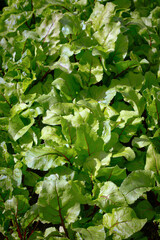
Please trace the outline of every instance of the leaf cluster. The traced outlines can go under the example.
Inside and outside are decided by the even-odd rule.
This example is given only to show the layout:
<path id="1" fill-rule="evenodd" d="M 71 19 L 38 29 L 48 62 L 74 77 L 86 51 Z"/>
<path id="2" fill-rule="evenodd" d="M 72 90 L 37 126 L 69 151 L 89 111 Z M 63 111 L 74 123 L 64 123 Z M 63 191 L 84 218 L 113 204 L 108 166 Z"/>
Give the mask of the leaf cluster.
<path id="1" fill-rule="evenodd" d="M 27 0 L 9 0 L 3 2 L 0 14 L 0 229 L 0 239 L 17 240 L 80 240 L 133 239 L 138 240 L 159 239 L 160 215 L 160 73 L 159 67 L 160 45 L 160 1 L 138 0 L 116 0 L 112 1 L 100 0 Z"/>

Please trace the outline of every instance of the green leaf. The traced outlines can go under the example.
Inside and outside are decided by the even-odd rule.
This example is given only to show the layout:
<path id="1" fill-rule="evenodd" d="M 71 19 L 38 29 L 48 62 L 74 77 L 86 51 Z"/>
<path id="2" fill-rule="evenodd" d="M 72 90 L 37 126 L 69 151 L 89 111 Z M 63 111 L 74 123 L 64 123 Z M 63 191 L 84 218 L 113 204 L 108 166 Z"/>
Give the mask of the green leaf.
<path id="1" fill-rule="evenodd" d="M 24 185 L 34 187 L 39 179 L 40 179 L 39 175 L 31 171 L 32 172 L 27 171 L 24 173 L 24 177 L 23 181 Z"/>
<path id="2" fill-rule="evenodd" d="M 27 199 L 22 195 L 16 195 L 16 197 L 13 196 L 13 198 L 9 199 L 5 202 L 5 211 L 10 211 L 14 213 L 15 214 L 19 213 L 19 215 L 23 214 L 28 210 L 29 206 L 29 204 L 28 199 Z"/>
<path id="3" fill-rule="evenodd" d="M 101 49 L 105 52 L 107 51 L 108 53 L 114 51 L 115 47 L 115 43 L 117 39 L 117 37 L 120 32 L 120 22 L 114 23 L 116 22 L 112 22 L 110 23 L 105 25 L 104 28 L 103 28 L 95 32 L 93 35 L 97 41 L 101 46 L 100 51 Z"/>
<path id="4" fill-rule="evenodd" d="M 120 207 L 122 208 L 114 209 L 113 208 L 112 213 L 108 213 L 104 214 L 103 219 L 103 224 L 109 231 L 109 235 L 112 235 L 112 238 L 115 240 L 121 239 L 125 239 L 129 237 L 135 233 L 136 232 L 140 231 L 141 229 L 145 224 L 147 220 L 145 219 L 138 219 L 135 213 L 132 208 L 126 207 Z"/>
<path id="5" fill-rule="evenodd" d="M 104 6 L 104 5 L 97 2 L 89 19 L 90 22 L 92 22 L 92 24 L 94 31 L 95 31 L 93 35 L 98 42 L 105 50 L 105 51 L 109 52 L 114 51 L 115 45 L 115 43 L 117 39 L 117 37 L 120 32 L 120 22 L 115 23 L 117 22 L 112 21 L 112 18 L 114 14 L 115 10 L 115 6 L 114 4 L 110 2 L 108 3 Z"/>
<path id="6" fill-rule="evenodd" d="M 41 0 L 1 0 L 0 15 L 0 233 L 0 238 L 11 240 L 19 239 L 42 240 L 49 240 L 122 239 L 128 239 L 142 240 L 158 238 L 159 210 L 159 194 L 160 122 L 160 68 L 159 64 L 160 28 L 160 0 L 151 1 L 147 0 Z"/>
<path id="7" fill-rule="evenodd" d="M 36 30 L 41 40 L 43 40 L 43 44 L 45 42 L 50 42 L 53 49 L 55 47 L 57 42 L 59 42 L 58 38 L 60 33 L 60 24 L 59 20 L 62 18 L 62 14 L 57 12 L 56 14 L 48 15 L 46 17 L 41 23 L 39 27 L 36 28 Z"/>
<path id="8" fill-rule="evenodd" d="M 62 129 L 58 126 L 50 127 L 52 126 L 47 126 L 43 128 L 41 132 L 41 139 L 45 140 L 46 141 L 52 140 L 52 141 L 57 143 L 58 144 L 66 144 L 66 142 L 62 135 L 61 130 Z"/>
<path id="9" fill-rule="evenodd" d="M 157 151 L 153 144 L 150 144 L 148 147 L 147 151 L 146 160 L 145 170 L 148 170 L 153 171 L 157 174 L 159 175 L 160 165 L 159 161 L 160 155 Z"/>
<path id="10" fill-rule="evenodd" d="M 114 89 L 109 89 L 105 86 L 104 85 L 102 86 L 98 86 L 94 85 L 89 88 L 89 89 L 81 91 L 80 94 L 81 96 L 79 97 L 84 98 L 91 98 L 96 100 L 100 103 L 104 103 L 105 105 L 109 105 L 109 104 L 116 94 L 116 90 Z"/>
<path id="11" fill-rule="evenodd" d="M 89 86 L 96 83 L 101 81 L 103 76 L 103 68 L 98 58 L 92 55 L 93 54 L 89 51 L 85 51 L 81 57 L 79 63 L 79 72 L 81 76 L 84 83 L 84 87 L 85 85 Z"/>
<path id="12" fill-rule="evenodd" d="M 125 101 L 130 103 L 133 107 L 135 111 L 140 117 L 142 113 L 143 113 L 145 105 L 145 101 L 141 94 L 140 94 L 135 91 L 130 87 L 128 87 L 120 89 L 120 93 L 121 92 L 123 96 Z"/>
<path id="13" fill-rule="evenodd" d="M 64 223 L 69 222 L 67 223 L 73 222 L 76 220 L 79 214 L 80 210 L 80 206 L 78 202 L 75 202 L 75 198 L 77 194 L 77 200 L 79 195 L 81 194 L 75 191 L 79 189 L 75 189 L 71 182 L 67 182 L 67 181 L 63 179 L 57 179 L 59 178 L 55 175 L 49 175 L 51 176 L 45 178 L 43 182 L 41 191 L 39 195 L 38 202 L 38 204 L 40 208 L 40 219 L 54 223 L 52 224 L 57 224 L 61 223 L 64 229 Z M 80 197 L 79 202 L 81 198 L 82 200 L 82 197 Z"/>
<path id="14" fill-rule="evenodd" d="M 102 27 L 105 24 L 109 22 L 111 17 L 112 17 L 114 13 L 115 5 L 112 3 L 111 2 L 106 4 L 104 7 L 104 5 L 97 2 L 95 5 L 95 6 L 89 20 L 93 22 L 93 27 L 94 29 L 98 29 Z"/>
<path id="15" fill-rule="evenodd" d="M 127 170 L 131 172 L 133 171 L 140 170 L 144 170 L 144 168 L 146 160 L 146 153 L 141 151 L 139 151 L 135 149 L 136 156 L 134 160 L 129 162 L 127 162 L 126 166 Z"/>
<path id="16" fill-rule="evenodd" d="M 88 157 L 87 158 L 83 165 L 84 169 L 88 172 L 94 176 L 96 176 L 98 172 L 102 165 L 104 166 L 108 166 L 110 162 L 111 158 L 111 153 L 108 154 L 102 151 L 98 152 L 92 154 Z"/>
<path id="17" fill-rule="evenodd" d="M 44 235 L 44 236 L 46 240 L 53 239 L 60 239 L 58 238 L 65 240 L 63 239 L 67 239 L 62 237 L 63 235 L 64 234 L 60 234 L 55 227 L 50 227 L 46 229 Z"/>
<path id="18" fill-rule="evenodd" d="M 69 101 L 73 100 L 78 94 L 80 90 L 80 88 L 78 80 L 76 76 L 72 75 L 72 78 L 70 75 L 63 73 L 59 76 L 59 78 L 55 80 L 54 80 L 53 84 L 57 89 L 61 91 L 61 95 L 62 93 L 66 98 Z"/>
<path id="19" fill-rule="evenodd" d="M 93 116 L 100 119 L 104 117 L 103 116 L 99 103 L 96 103 L 98 102 L 91 99 L 85 99 L 83 100 L 78 101 L 76 105 L 78 106 L 82 106 L 84 108 L 84 113 L 87 113 L 85 114 L 90 116 L 87 116 L 93 118 Z M 84 116 L 82 115 L 85 115 L 80 113 L 80 115 L 84 120 Z M 90 111 L 90 113 L 86 111 L 88 110 L 87 109 L 89 109 Z M 86 110 L 85 108 L 87 108 Z M 93 123 L 93 120 L 92 121 Z"/>
<path id="20" fill-rule="evenodd" d="M 95 239 L 99 240 L 103 240 L 107 239 L 104 237 L 106 236 L 105 231 L 103 225 L 98 225 L 100 226 L 91 226 L 86 229 L 84 228 L 78 228 L 72 229 L 75 231 L 80 234 L 80 238 L 76 238 L 78 239 L 82 239 L 89 240 L 97 238 Z"/>
<path id="21" fill-rule="evenodd" d="M 46 124 L 53 125 L 53 126 L 61 123 L 61 116 L 69 115 L 72 111 L 73 107 L 74 107 L 72 103 L 56 103 L 58 104 L 53 104 L 53 107 L 52 105 L 51 110 L 47 110 L 46 115 L 43 119 L 43 123 Z"/>
<path id="22" fill-rule="evenodd" d="M 105 183 L 104 184 L 99 190 L 99 193 L 98 198 L 94 201 L 98 207 L 99 206 L 104 212 L 112 212 L 110 211 L 114 208 L 117 208 L 122 206 L 126 206 L 127 204 L 125 200 L 125 198 L 122 193 L 118 190 L 118 188 L 113 182 L 109 181 Z"/>
<path id="23" fill-rule="evenodd" d="M 136 170 L 138 171 L 134 171 L 131 173 L 129 175 L 122 183 L 120 187 L 120 191 L 122 192 L 126 199 L 129 205 L 133 203 L 144 193 L 153 189 L 155 185 L 155 180 L 153 172 L 152 172 L 148 170 Z"/>
<path id="24" fill-rule="evenodd" d="M 9 124 L 9 128 L 8 130 L 11 135 L 15 141 L 22 137 L 31 127 L 34 123 L 34 119 L 30 119 L 30 123 L 29 124 L 25 126 L 23 122 L 19 116 L 17 115 L 16 115 L 10 119 Z"/>
<path id="25" fill-rule="evenodd" d="M 21 12 L 15 12 L 15 14 L 13 9 L 12 15 L 10 12 L 8 15 L 6 10 L 6 17 L 4 13 L 3 16 L 1 18 L 0 23 L 1 21 L 0 35 L 3 36 L 5 35 L 3 34 L 6 34 L 10 32 L 15 32 L 17 29 L 18 28 L 23 24 L 29 19 L 31 18 L 32 14 L 32 12 L 30 11 L 26 11 L 19 13 Z"/>
<path id="26" fill-rule="evenodd" d="M 8 167 L 12 168 L 14 164 L 14 160 L 12 155 L 10 154 L 9 153 L 7 148 L 7 144 L 4 142 L 3 141 L 0 145 L 0 166 L 3 167 Z"/>
<path id="27" fill-rule="evenodd" d="M 144 218 L 148 218 L 146 219 L 151 220 L 154 216 L 156 213 L 153 208 L 151 204 L 148 202 L 150 201 L 144 200 L 140 202 L 139 202 L 136 207 L 135 210 L 136 213 L 139 218 L 143 219 Z"/>
<path id="28" fill-rule="evenodd" d="M 122 9 L 120 8 L 124 9 L 122 8 L 126 9 L 130 7 L 131 3 L 131 1 L 129 0 L 130 1 L 126 0 L 118 1 L 119 0 L 114 0 L 113 3 L 118 6 L 116 7 Z"/>
<path id="29" fill-rule="evenodd" d="M 22 182 L 22 169 L 21 171 L 20 167 L 16 167 L 16 165 L 13 171 L 13 179 L 17 182 L 17 186 L 20 186 Z"/>
<path id="30" fill-rule="evenodd" d="M 159 86 L 158 83 L 158 79 L 157 79 L 155 74 L 149 71 L 150 72 L 146 72 L 145 75 L 145 80 L 143 88 L 146 89 L 146 88 L 151 89 L 153 85 L 154 86 L 158 87 Z"/>
<path id="31" fill-rule="evenodd" d="M 41 145 L 42 146 L 35 147 L 28 151 L 25 156 L 24 162 L 29 168 L 41 170 L 46 171 L 52 168 L 56 167 L 60 165 L 64 165 L 66 162 L 70 162 L 69 158 L 66 156 L 64 152 L 60 152 L 58 148 L 57 150 L 52 147 L 45 146 Z M 62 147 L 62 150 L 68 150 L 69 154 L 72 156 L 73 151 L 70 149 L 66 149 Z"/>
<path id="32" fill-rule="evenodd" d="M 64 37 L 66 37 L 70 34 L 77 35 L 81 29 L 80 28 L 80 24 L 78 20 L 80 20 L 77 17 L 72 14 L 68 13 L 64 14 L 61 20 L 60 19 L 62 34 L 63 32 Z"/>
<path id="33" fill-rule="evenodd" d="M 147 123 L 148 121 L 148 127 L 151 129 L 153 129 L 158 126 L 159 122 L 160 105 L 160 101 L 158 99 L 159 94 L 160 90 L 160 88 L 158 87 L 153 86 L 151 90 L 149 89 L 148 88 L 143 91 L 143 94 L 146 100 L 147 106 L 148 116 L 147 121 L 148 119 Z"/>
<path id="34" fill-rule="evenodd" d="M 52 65 L 49 65 L 49 66 L 51 70 L 58 69 L 59 69 L 65 72 L 66 73 L 70 74 L 72 71 L 72 65 L 70 61 L 68 56 L 66 55 L 62 55 L 58 61 Z M 63 84 L 62 82 L 61 84 Z"/>
<path id="35" fill-rule="evenodd" d="M 131 71 L 127 72 L 129 73 L 126 73 L 124 77 L 120 77 L 120 81 L 117 79 L 113 79 L 113 81 L 111 83 L 110 88 L 117 86 L 126 86 L 134 88 L 136 90 L 140 90 L 142 87 L 143 81 L 144 83 L 144 78 L 142 74 L 140 73 L 135 73 Z"/>
<path id="36" fill-rule="evenodd" d="M 114 159 L 116 157 L 120 157 L 124 156 L 128 161 L 130 161 L 134 160 L 135 156 L 135 154 L 133 150 L 129 147 L 121 147 L 123 148 L 119 149 L 118 153 L 113 154 Z"/>
<path id="37" fill-rule="evenodd" d="M 48 109 L 50 109 L 52 105 L 54 105 L 56 103 L 60 102 L 61 100 L 60 96 L 58 95 L 55 89 L 52 89 L 49 94 L 44 94 L 39 96 L 36 100 L 36 102 L 38 102 L 45 111 Z"/>
<path id="38" fill-rule="evenodd" d="M 146 135 L 142 135 L 142 136 L 139 137 L 141 138 L 135 137 L 132 141 L 132 145 L 136 147 L 141 148 L 148 146 L 150 143 L 150 141 Z"/>
<path id="39" fill-rule="evenodd" d="M 104 182 L 108 181 L 112 181 L 114 183 L 119 186 L 126 177 L 126 171 L 127 170 L 119 168 L 117 165 L 113 167 L 104 167 L 99 169 L 97 176 L 97 178 L 103 181 Z"/>
<path id="40" fill-rule="evenodd" d="M 39 213 L 38 208 L 39 207 L 35 204 L 36 205 L 31 206 L 31 208 L 25 212 L 25 213 L 22 219 L 21 220 L 21 225 L 24 229 L 28 227 L 30 223 L 32 223 L 38 220 Z"/>
<path id="41" fill-rule="evenodd" d="M 127 60 L 125 61 L 120 61 L 115 64 L 116 68 L 116 69 L 117 72 L 115 73 L 119 74 L 131 68 L 137 67 L 139 65 L 138 61 L 134 60 Z"/>
<path id="42" fill-rule="evenodd" d="M 2 201 L 4 201 L 10 197 L 11 197 L 12 191 L 13 193 L 14 185 L 12 179 L 4 173 L 5 174 L 1 173 L 0 180 L 0 194 L 1 192 L 0 198 L 1 196 Z"/>
<path id="43" fill-rule="evenodd" d="M 83 125 L 81 127 L 77 128 L 77 138 L 75 144 L 76 149 L 79 150 L 81 149 L 81 151 L 84 150 L 88 155 L 89 156 L 94 153 L 103 150 L 103 140 L 99 137 L 97 135 L 94 131 L 90 131 L 92 130 L 87 126 Z M 96 145 L 96 150 L 95 148 Z"/>
<path id="44" fill-rule="evenodd" d="M 102 138 L 105 144 L 107 144 L 111 138 L 111 132 L 110 121 L 108 120 L 106 121 L 104 121 L 103 124 Z"/>
<path id="45" fill-rule="evenodd" d="M 35 240 L 36 239 L 40 240 L 44 239 L 44 234 L 40 231 L 34 231 L 32 235 L 30 236 L 30 240 Z"/>
<path id="46" fill-rule="evenodd" d="M 127 36 L 120 34 L 119 33 L 117 40 L 115 44 L 115 52 L 114 52 L 110 54 L 110 59 L 111 57 L 112 61 L 118 62 L 123 60 L 126 57 L 128 48 L 128 40 Z"/>

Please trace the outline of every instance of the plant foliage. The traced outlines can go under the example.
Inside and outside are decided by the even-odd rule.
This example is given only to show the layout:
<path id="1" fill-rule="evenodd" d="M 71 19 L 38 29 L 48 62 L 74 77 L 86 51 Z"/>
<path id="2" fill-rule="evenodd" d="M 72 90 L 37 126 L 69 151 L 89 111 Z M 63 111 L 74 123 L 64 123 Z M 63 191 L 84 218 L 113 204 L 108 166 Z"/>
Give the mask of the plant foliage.
<path id="1" fill-rule="evenodd" d="M 160 1 L 138 0 L 31 0 L 9 0 L 3 2 L 0 14 L 0 225 L 1 239 L 16 240 L 68 240 L 109 240 L 133 239 L 137 240 L 159 239 L 160 209 L 160 67 Z"/>

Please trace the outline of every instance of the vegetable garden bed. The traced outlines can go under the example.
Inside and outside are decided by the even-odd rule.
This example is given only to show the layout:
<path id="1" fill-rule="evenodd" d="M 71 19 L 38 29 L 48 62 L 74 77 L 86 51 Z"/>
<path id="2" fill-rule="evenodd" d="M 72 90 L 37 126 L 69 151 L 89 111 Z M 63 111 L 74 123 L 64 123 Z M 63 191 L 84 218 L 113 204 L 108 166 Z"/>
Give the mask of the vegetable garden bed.
<path id="1" fill-rule="evenodd" d="M 10 0 L 2 1 L 0 19 L 0 239 L 17 240 L 68 240 L 119 240 L 123 239 L 144 240 L 160 239 L 159 225 L 160 221 L 160 45 L 160 0 L 151 1 L 147 0 L 116 0 L 112 1 L 98 0 Z"/>

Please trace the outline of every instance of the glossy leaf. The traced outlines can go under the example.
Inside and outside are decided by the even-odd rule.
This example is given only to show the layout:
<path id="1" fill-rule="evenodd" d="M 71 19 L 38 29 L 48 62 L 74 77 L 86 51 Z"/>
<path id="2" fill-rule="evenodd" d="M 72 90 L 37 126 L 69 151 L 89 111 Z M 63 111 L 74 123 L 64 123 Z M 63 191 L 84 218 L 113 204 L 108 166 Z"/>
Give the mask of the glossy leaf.
<path id="1" fill-rule="evenodd" d="M 62 153 L 55 149 L 50 147 L 44 146 L 41 146 L 33 148 L 27 152 L 25 158 L 24 162 L 29 168 L 41 170 L 46 171 L 51 168 L 52 168 L 56 167 L 60 165 L 64 165 L 66 162 L 70 162 L 69 158 Z M 72 150 L 70 149 L 71 150 L 68 149 L 71 155 Z"/>
<path id="2" fill-rule="evenodd" d="M 129 237 L 136 232 L 138 232 L 143 227 L 147 220 L 145 219 L 138 219 L 135 213 L 131 208 L 127 207 L 120 207 L 122 208 L 114 209 L 113 209 L 112 213 L 106 213 L 103 218 L 103 224 L 109 231 L 109 235 L 113 234 L 113 239 L 125 239 Z"/>
<path id="3" fill-rule="evenodd" d="M 125 198 L 120 191 L 119 191 L 117 186 L 113 183 L 109 181 L 108 181 L 100 188 L 98 197 L 95 201 L 96 205 L 97 205 L 105 212 L 111 212 L 111 210 L 119 207 L 126 206 L 127 204 L 125 200 Z"/>

